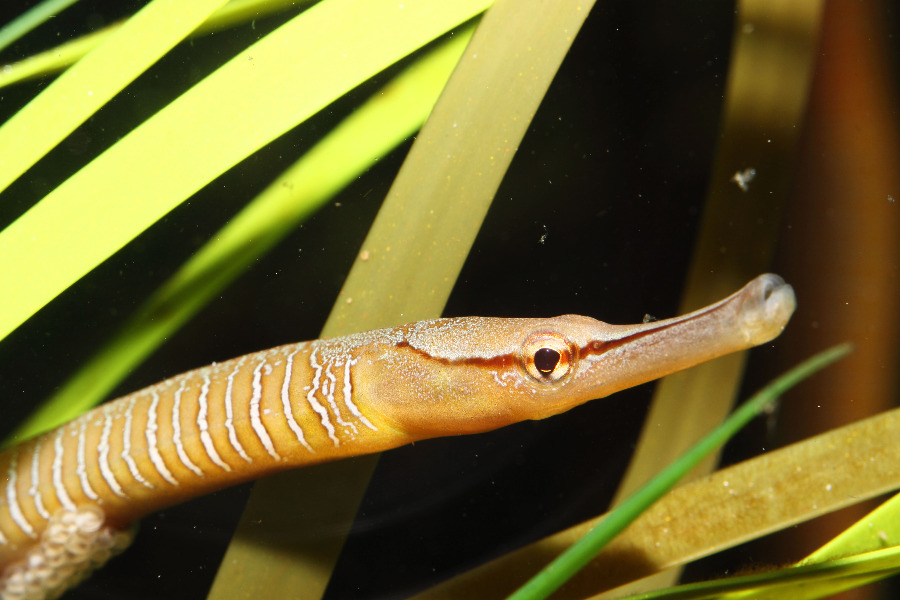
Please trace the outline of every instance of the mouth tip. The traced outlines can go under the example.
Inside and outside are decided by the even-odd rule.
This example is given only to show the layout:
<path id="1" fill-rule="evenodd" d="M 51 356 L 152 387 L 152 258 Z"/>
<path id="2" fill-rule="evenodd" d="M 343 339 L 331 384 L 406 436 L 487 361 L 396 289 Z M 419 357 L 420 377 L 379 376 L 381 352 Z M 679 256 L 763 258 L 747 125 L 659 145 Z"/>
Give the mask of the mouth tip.
<path id="1" fill-rule="evenodd" d="M 789 317 L 793 312 L 796 306 L 796 297 L 793 288 L 788 284 L 780 276 L 772 274 L 767 274 L 760 276 L 763 280 L 763 298 L 767 305 L 775 305 L 779 310 L 779 312 L 786 312 Z"/>
<path id="2" fill-rule="evenodd" d="M 780 276 L 772 274 L 765 274 L 758 277 L 755 282 L 759 287 L 759 293 L 757 302 L 750 303 L 757 308 L 748 312 L 748 322 L 753 324 L 753 339 L 759 338 L 759 343 L 770 340 L 778 335 L 787 324 L 796 307 L 796 298 L 793 288 L 784 281 Z"/>
<path id="3" fill-rule="evenodd" d="M 780 289 L 786 285 L 784 279 L 777 275 L 773 274 L 764 274 L 760 276 L 763 286 L 763 294 L 765 299 L 768 300 L 772 293 Z"/>

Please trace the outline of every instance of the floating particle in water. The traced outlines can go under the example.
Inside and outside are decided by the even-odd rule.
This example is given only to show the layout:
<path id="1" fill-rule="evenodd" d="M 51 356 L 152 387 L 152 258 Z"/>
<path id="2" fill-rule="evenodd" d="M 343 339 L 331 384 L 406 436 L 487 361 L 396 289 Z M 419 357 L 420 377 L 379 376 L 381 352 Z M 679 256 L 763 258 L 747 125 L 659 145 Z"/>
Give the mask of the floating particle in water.
<path id="1" fill-rule="evenodd" d="M 756 168 L 747 168 L 742 171 L 738 171 L 732 176 L 731 181 L 733 181 L 739 186 L 742 191 L 747 192 L 749 188 L 749 184 L 756 176 Z"/>

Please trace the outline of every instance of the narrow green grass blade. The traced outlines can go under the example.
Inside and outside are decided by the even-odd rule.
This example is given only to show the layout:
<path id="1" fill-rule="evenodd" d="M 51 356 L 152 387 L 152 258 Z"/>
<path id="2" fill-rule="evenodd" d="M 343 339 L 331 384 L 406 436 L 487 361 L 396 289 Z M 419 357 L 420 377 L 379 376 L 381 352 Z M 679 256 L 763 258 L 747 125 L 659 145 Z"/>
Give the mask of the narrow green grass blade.
<path id="1" fill-rule="evenodd" d="M 274 182 L 220 231 L 141 307 L 115 338 L 6 440 L 5 444 L 29 438 L 73 418 L 96 404 L 134 367 L 259 257 L 375 162 L 421 127 L 457 62 L 472 32 L 471 26 L 425 55 L 372 97 Z"/>
<path id="2" fill-rule="evenodd" d="M 0 52 L 7 47 L 52 17 L 79 0 L 44 0 L 26 11 L 0 29 Z"/>
<path id="3" fill-rule="evenodd" d="M 827 597 L 841 591 L 900 573 L 900 547 L 895 546 L 889 548 L 808 565 L 790 567 L 757 574 L 685 585 L 663 590 L 628 597 L 629 600 L 686 600 L 752 598 L 756 600 L 809 600 Z"/>
<path id="4" fill-rule="evenodd" d="M 407 4 L 366 0 L 325 0 L 259 41 L 154 116 L 61 185 L 0 234 L 0 289 L 17 289 L 17 294 L 0 296 L 0 338 L 4 337 L 43 305 L 215 177 L 385 67 L 482 11 L 490 0 L 433 1 Z"/>
<path id="5" fill-rule="evenodd" d="M 0 192 L 4 189 L 120 91 L 205 20 L 216 9 L 224 4 L 226 0 L 196 0 L 189 3 L 174 3 L 167 0 L 154 0 L 125 22 L 102 46 L 91 52 L 0 127 Z"/>
<path id="6" fill-rule="evenodd" d="M 522 0 L 496 4 L 483 18 L 458 67 L 417 139 L 364 243 L 370 259 L 355 263 L 322 334 L 335 335 L 439 315 L 509 164 L 535 112 L 591 6 L 575 1 L 547 3 L 542 0 Z M 290 472 L 257 482 L 209 596 L 210 600 L 267 597 L 320 599 L 378 457 L 362 457 Z"/>
<path id="7" fill-rule="evenodd" d="M 775 380 L 739 407 L 717 428 L 705 436 L 689 450 L 606 516 L 601 522 L 578 542 L 560 555 L 517 591 L 510 596 L 510 600 L 540 600 L 547 597 L 561 586 L 586 564 L 610 541 L 660 498 L 705 457 L 724 443 L 780 396 L 796 384 L 849 353 L 852 346 L 845 344 L 825 351 L 811 358 Z"/>
<path id="8" fill-rule="evenodd" d="M 123 25 L 119 22 L 111 24 L 99 30 L 79 37 L 48 50 L 0 67 L 0 88 L 5 87 L 34 78 L 55 73 L 72 65 L 86 54 L 105 41 Z M 216 11 L 190 34 L 191 38 L 222 30 L 255 19 L 264 18 L 280 11 L 298 8 L 314 0 L 233 0 Z"/>

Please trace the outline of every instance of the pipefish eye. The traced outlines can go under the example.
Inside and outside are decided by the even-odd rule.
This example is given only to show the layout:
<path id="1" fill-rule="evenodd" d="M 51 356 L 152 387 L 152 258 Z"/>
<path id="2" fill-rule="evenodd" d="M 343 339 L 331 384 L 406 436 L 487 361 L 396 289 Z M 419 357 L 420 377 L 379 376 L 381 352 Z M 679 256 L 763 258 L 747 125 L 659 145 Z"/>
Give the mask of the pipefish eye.
<path id="1" fill-rule="evenodd" d="M 530 336 L 523 345 L 522 352 L 522 360 L 524 368 L 529 375 L 537 381 L 546 382 L 557 382 L 571 372 L 574 362 L 574 350 L 572 346 L 562 335 L 552 332 L 538 332 Z"/>

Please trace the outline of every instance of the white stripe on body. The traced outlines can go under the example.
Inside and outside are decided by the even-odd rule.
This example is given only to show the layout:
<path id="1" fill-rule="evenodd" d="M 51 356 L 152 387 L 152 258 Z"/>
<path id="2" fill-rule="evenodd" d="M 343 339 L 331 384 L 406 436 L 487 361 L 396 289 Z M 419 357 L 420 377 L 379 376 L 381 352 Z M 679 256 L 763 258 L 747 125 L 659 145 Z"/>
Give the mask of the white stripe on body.
<path id="1" fill-rule="evenodd" d="M 352 390 L 351 369 L 358 361 L 358 359 L 354 360 L 348 357 L 344 362 L 343 392 L 344 402 L 349 411 L 367 427 L 375 432 L 378 429 L 363 415 L 358 407 L 352 400 Z"/>
<path id="2" fill-rule="evenodd" d="M 185 389 L 185 381 L 183 378 L 179 387 L 175 392 L 172 413 L 173 436 L 172 440 L 179 458 L 184 466 L 200 477 L 204 476 L 203 472 L 196 464 L 191 461 L 186 452 L 181 437 L 180 411 L 181 397 Z"/>
<path id="3" fill-rule="evenodd" d="M 87 497 L 93 500 L 98 500 L 99 496 L 91 485 L 88 479 L 86 469 L 86 434 L 87 418 L 80 418 L 79 424 L 78 440 L 76 454 L 76 474 L 78 477 L 83 491 Z"/>
<path id="4" fill-rule="evenodd" d="M 8 508 L 11 517 L 13 521 L 24 534 L 33 539 L 37 538 L 35 531 L 31 524 L 27 521 L 19 505 L 16 489 L 18 454 L 18 449 L 13 455 L 10 461 L 8 469 L 8 477 L 6 493 Z"/>
<path id="5" fill-rule="evenodd" d="M 146 487 L 151 489 L 155 487 L 142 476 L 133 457 L 131 455 L 131 432 L 132 428 L 133 412 L 136 400 L 136 396 L 132 396 L 128 402 L 125 411 L 125 421 L 123 430 L 122 449 L 120 455 L 126 463 L 131 474 L 134 479 Z"/>
<path id="6" fill-rule="evenodd" d="M 232 395 L 235 375 L 239 372 L 244 361 L 243 357 L 228 376 L 224 401 L 225 405 L 226 416 L 225 425 L 231 445 L 246 462 L 250 463 L 252 460 L 246 453 L 237 437 L 236 431 L 233 424 L 233 397 Z"/>
<path id="7" fill-rule="evenodd" d="M 294 418 L 289 395 L 293 364 L 294 357 L 300 349 L 296 349 L 287 356 L 281 394 L 282 403 L 284 414 L 290 428 L 295 435 L 298 441 L 310 452 L 315 452 L 306 440 L 302 429 Z"/>
<path id="8" fill-rule="evenodd" d="M 158 428 L 158 422 L 157 409 L 160 398 L 156 388 L 150 390 L 151 396 L 151 401 L 148 408 L 146 438 L 150 460 L 156 470 L 166 481 L 174 486 L 178 486 L 179 482 L 174 477 L 167 467 L 159 451 L 157 434 Z"/>
<path id="9" fill-rule="evenodd" d="M 333 442 L 336 448 L 340 443 L 335 434 L 335 429 L 330 421 L 327 410 L 316 400 L 315 395 L 318 391 L 321 383 L 322 365 L 317 362 L 316 355 L 318 348 L 314 348 L 310 355 L 309 359 L 310 365 L 315 371 L 310 390 L 307 395 L 307 400 L 312 408 L 320 417 L 321 422 Z"/>
<path id="10" fill-rule="evenodd" d="M 343 420 L 341 413 L 335 399 L 335 394 L 337 387 L 337 379 L 331 370 L 332 364 L 330 361 L 325 368 L 326 381 L 323 381 L 322 390 L 323 395 L 326 397 L 338 424 L 346 429 L 351 429 L 354 434 L 358 432 L 355 424 Z"/>
<path id="11" fill-rule="evenodd" d="M 274 447 L 273 443 L 260 417 L 260 404 L 262 393 L 262 386 L 261 382 L 262 374 L 262 368 L 267 365 L 264 358 L 254 369 L 253 373 L 252 388 L 253 392 L 249 404 L 250 417 L 252 428 L 270 456 L 278 462 L 282 459 Z"/>
<path id="12" fill-rule="evenodd" d="M 109 451 L 110 453 L 109 439 L 112 423 L 112 417 L 107 407 L 111 405 L 105 405 L 102 409 L 104 419 L 100 442 L 98 448 L 98 461 L 101 474 L 103 478 L 114 494 L 122 498 L 127 498 L 127 497 L 111 469 L 109 462 Z"/>
<path id="13" fill-rule="evenodd" d="M 35 444 L 32 455 L 30 479 L 31 479 L 31 484 L 28 492 L 29 496 L 33 499 L 36 509 L 40 516 L 46 520 L 50 520 L 50 513 L 43 504 L 42 493 L 38 486 L 39 476 L 39 471 L 40 453 L 42 444 L 42 440 L 38 439 Z"/>
<path id="14" fill-rule="evenodd" d="M 206 452 L 212 462 L 227 472 L 231 471 L 231 466 L 224 462 L 216 450 L 208 430 L 209 426 L 207 418 L 208 407 L 208 403 L 207 399 L 211 383 L 208 370 L 204 370 L 203 375 L 203 383 L 198 400 L 199 407 L 197 420 L 200 433 L 200 438 Z"/>
<path id="15" fill-rule="evenodd" d="M 67 511 L 74 512 L 76 508 L 64 485 L 62 478 L 63 447 L 62 440 L 65 426 L 58 428 L 54 437 L 54 459 L 52 465 L 52 482 L 55 493 L 60 503 Z"/>

